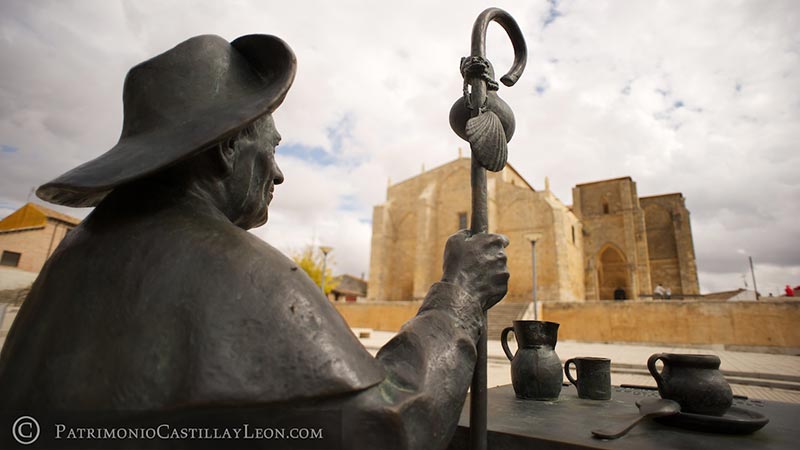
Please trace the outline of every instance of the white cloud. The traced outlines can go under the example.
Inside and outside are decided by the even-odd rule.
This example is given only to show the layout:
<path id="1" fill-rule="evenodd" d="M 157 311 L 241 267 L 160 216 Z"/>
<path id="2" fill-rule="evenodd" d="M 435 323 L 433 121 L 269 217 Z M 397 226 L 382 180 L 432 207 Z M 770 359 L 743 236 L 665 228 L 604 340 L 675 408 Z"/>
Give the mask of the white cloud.
<path id="1" fill-rule="evenodd" d="M 333 163 L 323 165 L 277 152 L 287 183 L 278 187 L 268 227 L 254 231 L 284 250 L 315 239 L 335 247 L 336 269 L 359 274 L 368 267 L 371 207 L 384 200 L 387 177 L 396 182 L 455 158 L 457 146 L 467 147 L 450 130 L 446 120 L 450 106 L 460 94 L 459 58 L 467 55 L 472 22 L 485 5 L 480 1 L 436 2 L 408 1 L 399 6 L 383 2 L 139 1 L 30 2 L 15 0 L 0 3 L 0 141 L 20 150 L 0 153 L 0 206 L 22 204 L 33 187 L 111 148 L 120 133 L 122 81 L 129 67 L 196 34 L 215 33 L 229 39 L 248 33 L 271 33 L 286 39 L 298 56 L 297 81 L 275 117 L 285 145 L 324 151 Z M 800 139 L 800 36 L 796 30 L 800 12 L 793 1 L 750 2 L 631 2 L 558 1 L 556 15 L 547 1 L 496 1 L 519 21 L 529 47 L 528 68 L 517 86 L 499 92 L 515 111 L 518 130 L 509 148 L 511 163 L 538 188 L 547 175 L 557 196 L 570 204 L 572 185 L 630 174 L 642 195 L 683 191 L 690 210 L 703 290 L 739 287 L 742 256 L 735 251 L 744 247 L 775 283 L 798 283 L 800 236 L 793 219 L 800 207 L 799 155 L 795 148 Z M 491 25 L 486 50 L 498 73 L 510 66 L 514 54 L 501 28 Z M 339 149 L 329 135 L 347 119 L 348 132 Z"/>

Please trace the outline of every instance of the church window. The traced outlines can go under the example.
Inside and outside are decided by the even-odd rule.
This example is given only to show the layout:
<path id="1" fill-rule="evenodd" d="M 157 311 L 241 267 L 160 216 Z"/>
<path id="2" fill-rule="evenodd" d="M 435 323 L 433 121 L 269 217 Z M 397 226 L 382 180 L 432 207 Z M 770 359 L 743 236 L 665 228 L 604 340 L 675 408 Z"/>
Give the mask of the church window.
<path id="1" fill-rule="evenodd" d="M 572 243 L 574 244 L 576 243 L 575 228 L 574 224 L 571 228 L 572 238 Z"/>
<path id="2" fill-rule="evenodd" d="M 607 199 L 604 199 L 603 202 L 603 214 L 609 214 L 609 204 Z"/>

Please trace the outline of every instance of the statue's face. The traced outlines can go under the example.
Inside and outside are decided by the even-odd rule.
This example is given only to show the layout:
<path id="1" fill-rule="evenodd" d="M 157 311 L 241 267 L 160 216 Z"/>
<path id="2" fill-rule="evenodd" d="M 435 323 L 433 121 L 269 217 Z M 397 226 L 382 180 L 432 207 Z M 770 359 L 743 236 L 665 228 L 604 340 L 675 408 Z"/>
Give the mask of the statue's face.
<path id="1" fill-rule="evenodd" d="M 281 136 L 277 131 L 271 114 L 254 122 L 255 131 L 251 136 L 240 138 L 236 143 L 236 160 L 229 185 L 234 194 L 232 198 L 240 203 L 237 209 L 239 213 L 234 223 L 245 230 L 265 224 L 268 218 L 268 208 L 274 194 L 274 186 L 283 182 L 284 177 L 275 160 L 275 148 L 281 140 Z"/>

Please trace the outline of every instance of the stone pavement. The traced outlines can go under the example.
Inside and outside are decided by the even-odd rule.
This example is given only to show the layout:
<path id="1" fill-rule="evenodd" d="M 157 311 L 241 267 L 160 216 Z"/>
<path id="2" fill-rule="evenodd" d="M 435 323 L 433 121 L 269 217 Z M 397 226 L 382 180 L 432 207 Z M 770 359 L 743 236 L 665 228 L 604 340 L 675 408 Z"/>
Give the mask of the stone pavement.
<path id="1" fill-rule="evenodd" d="M 675 353 L 714 354 L 720 357 L 722 371 L 732 388 L 735 395 L 745 396 L 749 398 L 800 404 L 800 356 L 796 356 L 727 351 L 720 349 L 704 349 L 677 347 L 593 343 L 570 341 L 559 341 L 555 350 L 563 362 L 570 358 L 578 356 L 590 356 L 610 358 L 612 362 L 612 385 L 628 384 L 655 387 L 655 381 L 646 368 L 647 359 L 654 353 Z M 504 353 L 499 340 L 490 340 L 487 345 L 488 353 L 488 386 L 492 387 L 511 383 L 510 374 L 510 364 Z M 395 334 L 391 332 L 371 331 L 370 337 L 359 339 L 373 355 Z M 516 351 L 516 344 L 512 341 L 509 346 L 512 351 Z"/>

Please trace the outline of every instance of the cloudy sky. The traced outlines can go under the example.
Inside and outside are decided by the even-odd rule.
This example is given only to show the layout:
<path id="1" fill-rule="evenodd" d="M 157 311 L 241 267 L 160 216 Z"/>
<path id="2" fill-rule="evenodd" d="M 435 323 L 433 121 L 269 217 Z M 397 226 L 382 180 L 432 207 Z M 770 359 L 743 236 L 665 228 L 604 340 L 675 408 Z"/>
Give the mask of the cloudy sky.
<path id="1" fill-rule="evenodd" d="M 796 1 L 557 1 L 535 0 L 482 2 L 469 0 L 432 2 L 216 0 L 66 1 L 3 0 L 0 4 L 0 217 L 32 199 L 31 189 L 114 146 L 122 124 L 121 86 L 128 68 L 192 36 L 211 32 L 231 40 L 243 34 L 264 33 L 280 36 L 294 48 L 299 64 L 296 82 L 275 118 L 284 139 L 277 156 L 287 181 L 277 188 L 268 225 L 253 232 L 287 252 L 312 243 L 332 245 L 336 272 L 368 273 L 372 206 L 384 201 L 387 180 L 400 181 L 455 158 L 462 143 L 447 124 L 449 106 L 462 93 L 458 59 L 468 54 L 471 24 L 483 8 L 496 5 L 513 14 L 524 32 L 529 50 L 528 66 L 518 85 L 499 92 L 515 111 L 518 128 L 509 149 L 509 162 L 538 190 L 548 175 L 553 192 L 566 204 L 572 204 L 571 188 L 578 183 L 631 175 L 641 196 L 682 191 L 690 208 L 702 292 L 743 287 L 748 255 L 753 257 L 760 291 L 777 293 L 786 283 L 800 284 L 800 82 L 800 4 Z M 509 43 L 499 26 L 491 25 L 486 50 L 498 72 L 505 72 L 514 57 Z M 59 208 L 81 218 L 90 211 Z"/>

